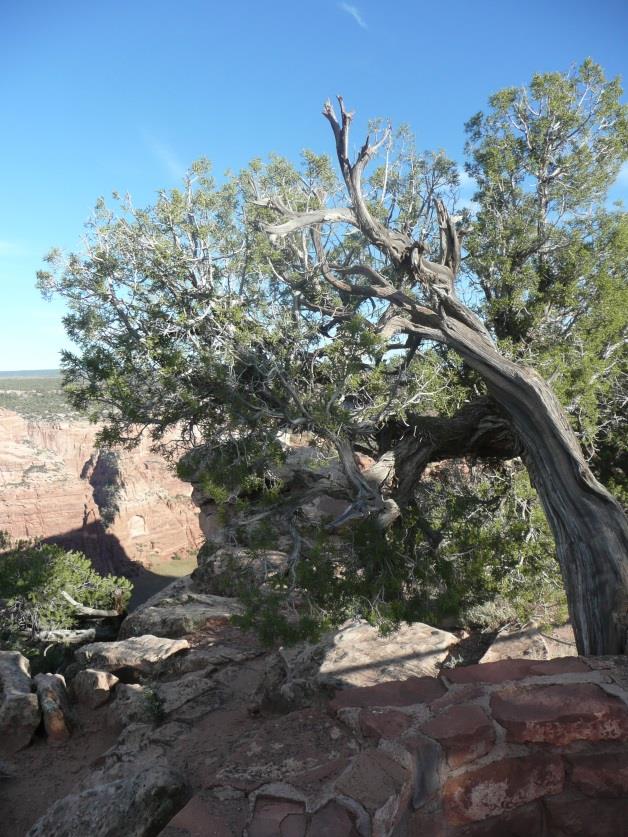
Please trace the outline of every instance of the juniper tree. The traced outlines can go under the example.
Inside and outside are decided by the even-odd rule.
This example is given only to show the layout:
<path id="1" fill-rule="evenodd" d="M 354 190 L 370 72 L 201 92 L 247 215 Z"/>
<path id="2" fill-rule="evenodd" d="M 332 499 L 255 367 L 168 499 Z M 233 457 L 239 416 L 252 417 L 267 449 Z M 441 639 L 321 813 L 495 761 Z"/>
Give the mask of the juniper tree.
<path id="1" fill-rule="evenodd" d="M 607 82 L 599 68 L 587 60 L 575 73 L 536 75 L 527 89 L 502 91 L 468 125 L 468 172 L 478 183 L 477 211 L 456 213 L 457 169 L 443 154 L 417 154 L 409 133 L 372 125 L 374 137 L 352 155 L 349 133 L 353 116 L 339 99 L 339 114 L 328 101 L 323 113 L 331 127 L 340 179 L 326 157 L 306 152 L 301 168 L 279 158 L 252 165 L 217 188 L 204 162 L 194 165 L 182 189 L 161 194 L 154 207 L 139 211 L 125 198 L 117 215 L 100 203 L 88 229 L 83 255 L 50 255 L 54 270 L 39 275 L 42 288 L 62 294 L 71 306 L 65 325 L 81 352 L 64 354 L 65 383 L 77 407 L 90 407 L 104 422 L 103 441 L 131 441 L 145 428 L 158 441 L 168 429 L 180 428 L 182 443 L 211 450 L 215 470 L 222 462 L 224 501 L 272 482 L 273 462 L 282 456 L 276 440 L 280 430 L 307 431 L 337 453 L 346 475 L 347 510 L 335 524 L 359 517 L 393 529 L 415 507 L 421 479 L 428 463 L 462 457 L 493 462 L 522 457 L 553 533 L 580 652 L 613 654 L 626 648 L 628 524 L 620 505 L 595 478 L 580 445 L 611 471 L 622 430 L 617 408 L 625 362 L 626 214 L 604 209 L 604 196 L 626 156 L 627 120 L 617 81 Z M 354 455 L 357 450 L 373 454 L 375 465 L 361 472 Z M 367 166 L 380 153 L 385 161 L 367 177 Z M 309 497 L 323 486 L 304 485 Z"/>

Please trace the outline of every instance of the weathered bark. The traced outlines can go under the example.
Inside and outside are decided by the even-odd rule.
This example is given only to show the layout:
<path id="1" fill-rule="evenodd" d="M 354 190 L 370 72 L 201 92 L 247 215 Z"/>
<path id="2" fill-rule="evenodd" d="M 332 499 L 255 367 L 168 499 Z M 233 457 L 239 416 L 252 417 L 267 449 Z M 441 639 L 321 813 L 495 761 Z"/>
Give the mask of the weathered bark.
<path id="1" fill-rule="evenodd" d="M 80 615 L 89 617 L 108 618 L 118 618 L 121 614 L 116 610 L 112 610 L 98 609 L 83 605 L 74 599 L 65 591 L 61 591 L 61 595 L 69 604 L 73 606 L 76 612 Z"/>
<path id="2" fill-rule="evenodd" d="M 412 503 L 419 482 L 425 469 L 430 463 L 459 458 L 504 460 L 520 456 L 523 450 L 520 440 L 514 432 L 509 420 L 499 409 L 491 398 L 483 397 L 466 404 L 452 417 L 416 415 L 407 417 L 404 423 L 391 418 L 379 431 L 377 441 L 381 452 L 394 451 L 394 473 L 397 486 L 393 496 L 401 509 Z"/>
<path id="3" fill-rule="evenodd" d="M 562 408 L 548 384 L 532 369 L 515 364 L 466 328 L 450 323 L 448 343 L 483 377 L 492 396 L 511 418 L 512 424 L 523 445 L 523 458 L 542 504 L 554 537 L 579 653 L 584 654 L 618 654 L 626 651 L 628 622 L 628 521 L 620 505 L 593 476 Z"/>
<path id="4" fill-rule="evenodd" d="M 455 296 L 455 278 L 460 259 L 459 235 L 442 202 L 435 201 L 441 235 L 441 251 L 439 263 L 426 260 L 423 246 L 400 231 L 389 229 L 371 215 L 361 190 L 362 172 L 378 148 L 365 143 L 353 164 L 348 159 L 350 115 L 339 97 L 342 120 L 338 120 L 329 101 L 322 112 L 334 130 L 338 160 L 352 205 L 352 221 L 371 244 L 379 249 L 399 271 L 406 271 L 411 287 L 420 282 L 430 305 L 426 307 L 362 265 L 351 271 L 371 279 L 370 284 L 344 285 L 346 293 L 389 300 L 391 314 L 382 333 L 389 335 L 403 333 L 441 342 L 458 353 L 484 380 L 489 394 L 509 421 L 521 447 L 521 453 L 540 498 L 555 539 L 579 652 L 585 654 L 616 654 L 626 651 L 628 620 L 628 521 L 621 507 L 595 479 L 586 462 L 566 416 L 548 384 L 534 370 L 516 363 L 500 353 L 482 321 Z M 414 445 L 408 441 L 396 454 L 406 494 L 410 491 L 413 479 L 436 450 L 426 443 Z M 290 231 L 319 225 L 321 212 L 288 216 Z M 323 277 L 335 287 L 341 280 L 333 276 L 333 268 L 323 261 Z M 267 225 L 267 232 L 278 237 L 285 234 L 288 224 Z M 400 463 L 405 451 L 408 461 Z"/>

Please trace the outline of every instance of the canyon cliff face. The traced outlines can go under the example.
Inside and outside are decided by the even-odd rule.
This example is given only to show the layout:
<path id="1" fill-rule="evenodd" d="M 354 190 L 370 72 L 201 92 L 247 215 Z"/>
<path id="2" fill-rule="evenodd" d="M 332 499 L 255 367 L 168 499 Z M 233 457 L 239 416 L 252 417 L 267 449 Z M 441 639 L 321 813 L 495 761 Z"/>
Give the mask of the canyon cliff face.
<path id="1" fill-rule="evenodd" d="M 147 440 L 134 450 L 98 451 L 94 442 L 97 428 L 85 421 L 32 422 L 12 411 L 0 409 L 0 531 L 5 530 L 14 538 L 40 538 L 84 551 L 100 570 L 121 572 L 131 559 L 148 566 L 153 562 L 186 555 L 200 547 L 202 537 L 198 522 L 198 510 L 191 501 L 191 487 L 175 476 L 164 459 L 151 451 Z"/>

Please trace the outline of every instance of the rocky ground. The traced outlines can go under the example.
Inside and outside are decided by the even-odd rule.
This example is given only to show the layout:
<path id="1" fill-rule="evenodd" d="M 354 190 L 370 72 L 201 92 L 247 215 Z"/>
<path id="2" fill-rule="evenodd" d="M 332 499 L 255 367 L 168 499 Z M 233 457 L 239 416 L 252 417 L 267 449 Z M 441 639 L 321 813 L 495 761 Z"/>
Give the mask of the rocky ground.
<path id="1" fill-rule="evenodd" d="M 317 644 L 269 650 L 229 621 L 241 608 L 230 595 L 228 567 L 234 562 L 261 585 L 269 574 L 287 572 L 290 560 L 278 535 L 276 549 L 250 549 L 222 544 L 192 576 L 183 574 L 190 564 L 177 555 L 179 578 L 163 590 L 164 576 L 145 568 L 138 578 L 134 611 L 123 621 L 117 641 L 83 645 L 62 672 L 31 678 L 27 661 L 16 652 L 0 652 L 0 837 L 298 837 L 544 837 L 576 835 L 607 837 L 621 834 L 628 808 L 628 672 L 625 659 L 578 659 L 569 625 L 543 632 L 534 624 L 483 635 L 413 623 L 386 637 L 362 620 L 349 622 Z M 78 548 L 105 535 L 121 545 L 122 554 L 156 563 L 179 544 L 195 544 L 200 532 L 186 522 L 196 514 L 187 489 L 183 494 L 164 464 L 145 451 L 104 461 L 93 450 L 93 427 L 40 425 L 0 411 L 0 477 L 8 502 L 0 511 L 0 529 L 16 525 L 22 509 L 23 536 L 71 525 L 61 517 L 74 500 L 84 508 Z M 344 503 L 330 495 L 304 506 L 303 513 L 314 522 L 343 510 Z M 216 537 L 215 506 L 198 497 L 202 533 Z M 105 532 L 102 515 L 107 486 L 115 486 L 118 509 Z M 296 446 L 291 458 L 309 460 L 312 450 Z"/>
<path id="2" fill-rule="evenodd" d="M 625 659 L 582 659 L 561 654 L 569 645 L 568 632 L 548 640 L 534 626 L 494 637 L 480 664 L 456 667 L 469 638 L 423 625 L 407 626 L 396 636 L 381 637 L 366 623 L 350 623 L 318 645 L 268 651 L 228 622 L 240 605 L 233 599 L 214 595 L 192 578 L 182 578 L 134 612 L 123 624 L 118 642 L 84 645 L 62 677 L 29 678 L 18 655 L 3 654 L 0 669 L 3 684 L 0 724 L 5 733 L 0 794 L 2 837 L 115 837 L 119 835 L 291 837 L 362 837 L 556 835 L 619 835 L 628 812 L 628 670 Z"/>

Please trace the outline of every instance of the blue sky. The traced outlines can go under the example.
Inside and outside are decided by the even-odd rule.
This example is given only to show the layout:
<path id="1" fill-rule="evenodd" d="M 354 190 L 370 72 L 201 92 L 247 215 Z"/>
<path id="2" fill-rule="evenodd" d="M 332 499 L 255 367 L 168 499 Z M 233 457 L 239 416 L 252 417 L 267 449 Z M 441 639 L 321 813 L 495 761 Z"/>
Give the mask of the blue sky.
<path id="1" fill-rule="evenodd" d="M 53 245 L 69 249 L 78 247 L 83 224 L 99 195 L 129 191 L 138 205 L 151 201 L 159 188 L 175 185 L 183 169 L 199 155 L 213 159 L 217 173 L 244 165 L 250 158 L 274 152 L 295 158 L 303 147 L 331 151 L 329 127 L 320 114 L 323 101 L 341 91 L 356 114 L 356 131 L 371 117 L 382 116 L 412 125 L 422 148 L 441 148 L 462 161 L 463 124 L 497 88 L 525 83 L 535 71 L 564 70 L 590 55 L 611 75 L 628 76 L 628 4 L 623 0 L 527 0 L 452 0 L 448 3 L 319 0 L 311 3 L 178 0 L 108 0 L 102 3 L 68 0 L 0 0 L 0 370 L 56 367 L 64 340 L 61 303 L 44 303 L 33 285 L 44 253 Z M 628 198 L 628 167 L 614 190 L 614 197 Z"/>

